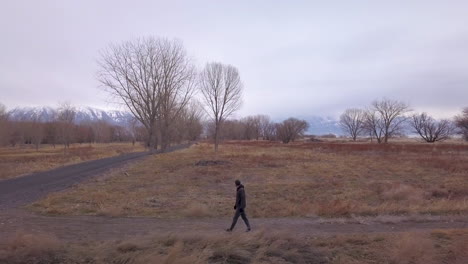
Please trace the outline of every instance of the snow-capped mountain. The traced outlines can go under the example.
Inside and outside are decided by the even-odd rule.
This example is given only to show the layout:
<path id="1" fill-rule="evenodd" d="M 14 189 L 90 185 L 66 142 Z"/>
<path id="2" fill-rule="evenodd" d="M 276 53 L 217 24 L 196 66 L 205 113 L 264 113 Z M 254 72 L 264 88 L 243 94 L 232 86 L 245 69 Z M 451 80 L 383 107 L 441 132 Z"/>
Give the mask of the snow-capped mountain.
<path id="1" fill-rule="evenodd" d="M 105 110 L 89 107 L 75 107 L 75 123 L 79 124 L 92 121 L 97 121 L 102 120 L 115 125 L 127 126 L 132 118 L 131 113 L 125 111 L 113 110 Z M 52 121 L 58 112 L 58 108 L 48 107 L 18 107 L 20 108 L 15 108 L 8 112 L 11 119 L 21 121 L 32 120 L 38 117 L 40 121 L 45 122 Z M 338 120 L 331 117 L 309 116 L 299 118 L 308 121 L 309 125 L 308 134 L 321 135 L 332 133 L 336 135 L 342 135 L 343 133 L 339 125 Z M 278 120 L 276 121 L 280 122 L 283 120 Z"/>
<path id="2" fill-rule="evenodd" d="M 309 128 L 307 132 L 310 134 L 317 135 L 331 134 L 330 133 L 337 135 L 342 135 L 343 133 L 338 120 L 331 117 L 310 116 L 310 117 L 301 118 L 305 120 L 309 123 Z"/>
<path id="3" fill-rule="evenodd" d="M 92 121 L 105 121 L 111 124 L 124 126 L 128 124 L 132 117 L 132 115 L 128 112 L 116 110 L 105 110 L 89 107 L 76 107 L 75 110 L 75 123 L 79 124 Z M 24 121 L 29 120 L 38 119 L 42 122 L 52 121 L 58 112 L 58 108 L 48 107 L 20 107 L 12 109 L 9 113 L 9 117 L 13 120 Z"/>
<path id="4" fill-rule="evenodd" d="M 344 134 L 339 124 L 339 120 L 335 118 L 327 116 L 325 117 L 321 116 L 309 115 L 307 116 L 297 116 L 296 118 L 307 121 L 309 125 L 309 127 L 305 134 L 313 135 L 317 135 L 334 134 L 339 136 Z M 281 122 L 289 117 L 284 117 L 282 118 L 278 118 L 272 119 L 276 122 Z"/>

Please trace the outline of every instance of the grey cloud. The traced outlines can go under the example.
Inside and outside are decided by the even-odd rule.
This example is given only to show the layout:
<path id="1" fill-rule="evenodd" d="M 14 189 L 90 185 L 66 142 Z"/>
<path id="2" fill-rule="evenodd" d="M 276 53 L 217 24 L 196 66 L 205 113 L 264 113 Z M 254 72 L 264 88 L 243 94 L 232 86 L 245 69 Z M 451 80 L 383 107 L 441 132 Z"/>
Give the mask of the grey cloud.
<path id="1" fill-rule="evenodd" d="M 10 107 L 28 105 L 48 105 L 67 100 L 77 104 L 109 108 L 113 107 L 95 79 L 99 51 L 109 44 L 151 35 L 182 39 L 188 51 L 200 66 L 210 61 L 220 61 L 238 66 L 245 86 L 244 106 L 238 115 L 263 113 L 275 116 L 337 115 L 347 107 L 362 107 L 383 96 L 410 102 L 415 109 L 428 109 L 442 117 L 451 115 L 467 104 L 468 92 L 468 1 L 328 1 L 323 3 L 304 1 L 287 2 L 251 1 L 222 2 L 216 1 L 177 1 L 169 2 L 145 0 L 133 1 L 19 1 L 5 2 L 0 11 L 0 101 Z"/>

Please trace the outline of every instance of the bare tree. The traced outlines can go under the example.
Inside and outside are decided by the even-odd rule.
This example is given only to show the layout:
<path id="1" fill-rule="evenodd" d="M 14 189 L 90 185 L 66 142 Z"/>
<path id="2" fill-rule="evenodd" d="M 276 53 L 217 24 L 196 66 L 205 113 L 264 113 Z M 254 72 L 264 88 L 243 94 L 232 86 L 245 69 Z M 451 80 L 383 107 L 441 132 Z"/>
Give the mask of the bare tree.
<path id="1" fill-rule="evenodd" d="M 0 146 L 8 144 L 10 131 L 10 127 L 8 119 L 8 114 L 5 106 L 1 103 L 0 104 Z"/>
<path id="2" fill-rule="evenodd" d="M 179 117 L 186 108 L 192 97 L 195 87 L 196 73 L 195 68 L 188 57 L 184 48 L 183 47 L 181 42 L 169 42 L 165 41 L 160 45 L 161 53 L 161 67 L 164 73 L 161 80 L 162 84 L 159 90 L 159 113 L 161 141 L 161 145 L 163 152 L 167 148 L 170 142 L 170 138 L 171 125 L 174 120 Z"/>
<path id="3" fill-rule="evenodd" d="M 442 141 L 448 139 L 451 135 L 453 131 L 452 123 L 448 120 L 443 120 L 437 121 L 425 113 L 419 114 L 414 114 L 411 119 L 411 125 L 414 129 L 416 133 L 418 133 L 421 137 L 423 139 L 427 142 L 433 143 L 438 141 Z"/>
<path id="4" fill-rule="evenodd" d="M 269 140 L 269 136 L 271 135 L 271 128 L 273 128 L 271 120 L 269 116 L 265 115 L 258 115 L 259 125 L 261 138 L 265 140 Z"/>
<path id="5" fill-rule="evenodd" d="M 0 120 L 6 119 L 7 115 L 6 106 L 4 104 L 0 103 Z"/>
<path id="6" fill-rule="evenodd" d="M 301 120 L 294 118 L 290 118 L 276 125 L 276 133 L 278 138 L 284 143 L 288 143 L 295 140 L 304 134 L 307 129 L 308 129 L 309 125 L 305 120 Z"/>
<path id="7" fill-rule="evenodd" d="M 98 120 L 91 123 L 88 125 L 92 128 L 92 132 L 93 136 L 95 142 L 102 143 L 107 143 L 111 141 L 112 140 L 113 132 L 110 127 L 112 127 L 106 121 L 102 120 Z"/>
<path id="8" fill-rule="evenodd" d="M 238 70 L 234 66 L 228 65 L 224 65 L 220 63 L 208 63 L 205 67 L 200 76 L 200 87 L 207 110 L 214 123 L 215 129 L 214 134 L 215 144 L 214 148 L 216 153 L 218 151 L 219 137 L 220 129 L 224 120 L 241 107 L 242 99 L 242 89 L 243 87 Z"/>
<path id="9" fill-rule="evenodd" d="M 266 140 L 275 141 L 279 138 L 278 137 L 276 129 L 278 124 L 277 124 L 274 122 L 270 122 L 269 124 L 264 127 L 264 137 Z"/>
<path id="10" fill-rule="evenodd" d="M 55 148 L 58 140 L 58 124 L 55 120 L 55 116 L 54 119 L 54 120 L 50 122 L 45 123 L 44 127 L 45 141 L 48 144 L 52 144 L 53 146 L 53 148 Z"/>
<path id="11" fill-rule="evenodd" d="M 146 38 L 131 42 L 126 42 L 120 45 L 113 45 L 102 53 L 100 64 L 101 71 L 97 74 L 99 80 L 109 92 L 121 100 L 146 129 L 148 136 L 148 146 L 152 149 L 157 148 L 157 131 L 161 139 L 163 150 L 168 144 L 168 129 L 172 121 L 180 112 L 188 102 L 193 92 L 195 71 L 181 42 L 176 40 L 172 41 L 165 39 Z"/>
<path id="12" fill-rule="evenodd" d="M 458 127 L 459 131 L 458 131 L 467 142 L 468 140 L 468 108 L 467 106 L 464 110 L 463 108 L 462 114 L 456 117 L 455 120 L 456 126 Z"/>
<path id="13" fill-rule="evenodd" d="M 35 145 L 37 151 L 39 148 L 39 146 L 43 140 L 45 135 L 44 130 L 44 125 L 39 114 L 34 114 L 31 119 L 29 123 L 29 130 L 31 141 L 31 143 Z"/>
<path id="14" fill-rule="evenodd" d="M 58 110 L 57 121 L 57 125 L 58 129 L 57 130 L 59 138 L 61 142 L 64 146 L 64 153 L 73 141 L 74 123 L 76 112 L 75 108 L 69 103 L 65 102 L 60 105 Z"/>
<path id="15" fill-rule="evenodd" d="M 244 125 L 245 129 L 244 134 L 244 139 L 245 139 L 249 140 L 254 139 L 258 140 L 261 135 L 261 132 L 260 119 L 258 115 L 254 116 L 248 116 L 242 119 L 241 121 Z"/>
<path id="16" fill-rule="evenodd" d="M 202 122 L 204 115 L 203 108 L 201 104 L 197 101 L 193 101 L 188 105 L 186 110 L 183 115 L 184 119 L 184 125 L 186 133 L 186 139 L 192 141 L 197 140 L 203 132 L 203 127 Z"/>
<path id="17" fill-rule="evenodd" d="M 352 141 L 356 141 L 357 137 L 363 133 L 364 129 L 365 113 L 364 111 L 360 109 L 353 108 L 351 109 L 347 109 L 340 117 L 340 122 L 339 120 L 340 125 L 344 132 L 350 136 L 354 140 Z"/>
<path id="18" fill-rule="evenodd" d="M 138 131 L 138 127 L 142 125 L 141 124 L 136 118 L 132 117 L 129 121 L 127 125 L 129 128 L 130 135 L 131 137 L 132 145 L 134 146 L 137 140 Z"/>
<path id="19" fill-rule="evenodd" d="M 383 100 L 373 102 L 371 108 L 366 111 L 365 117 L 364 130 L 368 132 L 377 139 L 378 143 L 387 143 L 389 138 L 402 133 L 407 118 L 405 114 L 410 111 L 409 106 L 405 103 L 398 101 L 387 99 L 381 99 Z"/>

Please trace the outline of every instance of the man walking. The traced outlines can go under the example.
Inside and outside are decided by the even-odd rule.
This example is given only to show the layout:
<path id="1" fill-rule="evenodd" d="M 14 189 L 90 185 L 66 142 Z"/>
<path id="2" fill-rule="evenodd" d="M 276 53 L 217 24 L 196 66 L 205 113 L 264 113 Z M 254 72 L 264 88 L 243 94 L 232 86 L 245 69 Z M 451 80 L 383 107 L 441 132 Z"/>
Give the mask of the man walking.
<path id="1" fill-rule="evenodd" d="M 236 198 L 236 202 L 234 206 L 235 213 L 231 227 L 225 231 L 231 232 L 235 226 L 239 217 L 240 216 L 241 216 L 247 227 L 246 233 L 247 232 L 251 231 L 250 225 L 245 212 L 246 204 L 246 197 L 244 187 L 239 180 L 236 180 L 235 183 L 237 190 Z"/>

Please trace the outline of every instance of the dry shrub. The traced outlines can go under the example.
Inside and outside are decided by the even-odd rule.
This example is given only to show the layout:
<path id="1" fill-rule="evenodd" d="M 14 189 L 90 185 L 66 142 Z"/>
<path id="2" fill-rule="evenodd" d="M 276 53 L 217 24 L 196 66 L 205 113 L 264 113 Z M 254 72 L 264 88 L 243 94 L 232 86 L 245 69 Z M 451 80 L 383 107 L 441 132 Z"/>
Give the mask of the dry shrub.
<path id="1" fill-rule="evenodd" d="M 435 259 L 436 259 L 434 244 L 431 240 L 426 234 L 412 233 L 403 233 L 393 244 L 389 252 L 390 263 L 395 264 L 426 264 L 437 263 Z"/>
<path id="2" fill-rule="evenodd" d="M 191 204 L 183 211 L 183 215 L 187 217 L 200 218 L 207 217 L 211 216 L 210 210 L 209 210 L 208 206 L 207 206 L 203 204 Z"/>
<path id="3" fill-rule="evenodd" d="M 266 232 L 254 232 L 247 234 L 240 234 L 224 233 L 216 235 L 195 234 L 173 235 L 164 235 L 156 237 L 150 237 L 135 239 L 118 243 L 110 241 L 100 245 L 93 243 L 83 246 L 79 251 L 76 247 L 71 247 L 74 251 L 67 251 L 68 263 L 127 263 L 140 264 L 155 263 L 168 264 L 223 263 L 301 263 L 320 264 L 327 263 L 325 256 L 308 243 L 304 238 L 294 237 L 284 234 L 266 234 Z"/>
<path id="4" fill-rule="evenodd" d="M 130 241 L 128 242 L 124 242 L 120 243 L 117 247 L 117 251 L 123 253 L 130 252 L 134 252 L 142 249 L 142 247 L 138 244 L 134 242 L 130 242 Z"/>
<path id="5" fill-rule="evenodd" d="M 420 201 L 424 199 L 424 192 L 420 189 L 401 183 L 398 182 L 394 183 L 383 183 L 377 186 L 376 190 L 380 197 L 384 200 L 389 201 L 387 200 L 396 201 L 411 201 L 415 202 Z"/>
<path id="6" fill-rule="evenodd" d="M 7 263 L 11 264 L 20 263 L 63 263 L 63 250 L 61 244 L 54 236 L 43 234 L 27 234 L 19 232 L 6 240 L 5 244 L 0 244 L 0 263 Z"/>
<path id="7" fill-rule="evenodd" d="M 434 198 L 438 199 L 443 198 L 450 198 L 451 194 L 450 191 L 442 188 L 435 188 L 431 190 L 430 190 L 429 194 L 429 198 Z"/>

